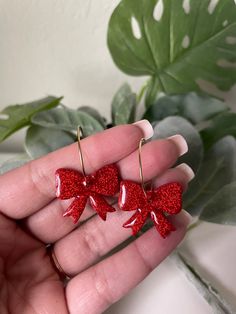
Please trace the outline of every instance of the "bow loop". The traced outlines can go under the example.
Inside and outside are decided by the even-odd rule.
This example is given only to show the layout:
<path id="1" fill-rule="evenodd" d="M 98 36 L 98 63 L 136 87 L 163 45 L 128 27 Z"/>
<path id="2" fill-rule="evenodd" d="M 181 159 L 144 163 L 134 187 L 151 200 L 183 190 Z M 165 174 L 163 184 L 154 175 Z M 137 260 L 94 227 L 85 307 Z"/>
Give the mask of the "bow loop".
<path id="1" fill-rule="evenodd" d="M 62 168 L 57 170 L 55 174 L 56 178 L 56 196 L 61 199 L 64 200 L 70 199 L 77 196 L 77 195 L 82 194 L 86 191 L 85 184 L 85 179 L 83 175 L 79 172 L 75 170 L 71 169 L 66 169 Z"/>
<path id="2" fill-rule="evenodd" d="M 178 183 L 174 182 L 172 183 L 168 183 L 159 187 L 153 191 L 153 205 L 158 209 L 171 215 L 173 215 L 177 214 L 181 211 L 182 207 L 182 196 L 183 190 L 182 186 Z"/>
<path id="3" fill-rule="evenodd" d="M 123 180 L 120 185 L 120 193 L 118 202 L 120 209 L 124 210 L 125 211 L 131 211 L 135 210 L 144 206 L 146 202 L 146 198 L 143 191 L 141 186 L 137 183 L 131 181 L 125 180 Z"/>
<path id="4" fill-rule="evenodd" d="M 88 176 L 88 186 L 90 190 L 99 194 L 106 196 L 112 196 L 116 194 L 119 190 L 119 172 L 117 167 L 113 164 L 104 167 L 100 169 L 96 172 L 93 174 Z"/>

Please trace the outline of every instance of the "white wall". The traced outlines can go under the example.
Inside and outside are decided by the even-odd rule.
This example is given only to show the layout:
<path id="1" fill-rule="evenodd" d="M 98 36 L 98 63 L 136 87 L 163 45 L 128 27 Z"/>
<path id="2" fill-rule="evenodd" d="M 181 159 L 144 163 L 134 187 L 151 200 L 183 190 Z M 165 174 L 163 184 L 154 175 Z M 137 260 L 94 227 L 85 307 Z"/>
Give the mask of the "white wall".
<path id="1" fill-rule="evenodd" d="M 91 105 L 99 108 L 104 115 L 108 116 L 111 97 L 123 80 L 138 81 L 124 76 L 113 64 L 106 45 L 106 35 L 108 21 L 114 7 L 118 4 L 119 0 L 41 0 L 0 0 L 0 36 L 1 40 L 0 57 L 0 107 L 17 102 L 23 102 L 41 97 L 47 94 L 64 95 L 66 104 L 75 107 L 82 105 Z"/>

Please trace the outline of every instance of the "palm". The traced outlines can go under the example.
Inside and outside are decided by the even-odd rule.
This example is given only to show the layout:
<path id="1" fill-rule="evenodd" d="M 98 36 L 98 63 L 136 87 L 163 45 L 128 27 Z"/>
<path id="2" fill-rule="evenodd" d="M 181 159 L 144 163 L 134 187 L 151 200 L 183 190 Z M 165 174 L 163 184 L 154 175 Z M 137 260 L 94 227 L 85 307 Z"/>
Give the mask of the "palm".
<path id="1" fill-rule="evenodd" d="M 45 245 L 34 239 L 26 233 L 12 221 L 1 216 L 1 229 L 0 234 L 1 242 L 0 246 L 1 266 L 1 308 L 1 313 L 31 313 L 67 313 L 66 308 L 63 285 L 57 274 L 54 270 L 49 258 L 46 253 Z M 60 312 L 55 310 L 60 302 Z"/>
<path id="2" fill-rule="evenodd" d="M 41 313 L 55 314 L 74 313 L 93 314 L 102 312 L 110 305 L 118 300 L 137 284 L 176 247 L 183 237 L 186 230 L 186 218 L 184 213 L 172 219 L 178 230 L 164 241 L 153 228 L 122 250 L 104 259 L 107 254 L 130 236 L 130 231 L 121 228 L 122 223 L 130 217 L 130 213 L 118 211 L 109 215 L 106 224 L 89 209 L 85 210 L 80 220 L 85 222 L 79 227 L 73 224 L 69 218 L 63 218 L 62 214 L 67 206 L 55 198 L 54 173 L 57 168 L 66 167 L 77 168 L 76 152 L 76 143 L 1 176 L 0 181 L 0 257 L 1 286 L 0 303 L 0 312 L 4 314 L 9 312 L 26 314 Z M 82 146 L 87 156 L 93 156 L 93 161 L 85 159 L 85 167 L 88 173 L 104 166 L 104 159 L 108 163 L 117 163 L 123 178 L 133 180 L 138 180 L 137 144 L 143 135 L 141 129 L 136 126 L 120 126 L 86 139 L 82 141 Z M 175 162 L 179 155 L 178 145 L 170 140 L 153 141 L 143 147 L 143 158 L 146 162 L 143 167 L 147 181 L 159 175 L 158 180 L 161 184 L 172 180 L 181 182 L 184 187 L 189 179 L 181 169 L 177 168 L 166 170 Z M 53 243 L 55 255 L 64 271 L 72 278 L 65 287 L 56 272 L 46 251 L 47 243 Z"/>

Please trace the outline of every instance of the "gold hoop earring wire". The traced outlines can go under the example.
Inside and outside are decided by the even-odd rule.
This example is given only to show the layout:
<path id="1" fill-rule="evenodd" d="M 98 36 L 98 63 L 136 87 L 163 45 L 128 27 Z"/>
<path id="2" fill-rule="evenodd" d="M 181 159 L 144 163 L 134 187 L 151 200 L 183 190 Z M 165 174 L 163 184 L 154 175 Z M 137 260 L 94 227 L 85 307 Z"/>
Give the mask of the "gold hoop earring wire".
<path id="1" fill-rule="evenodd" d="M 142 138 L 139 143 L 139 169 L 141 184 L 143 191 L 146 197 L 145 185 L 143 173 L 142 162 L 142 158 L 141 156 L 143 143 L 144 145 L 145 143 L 146 142 L 144 138 Z"/>
<path id="2" fill-rule="evenodd" d="M 86 176 L 84 164 L 83 153 L 82 155 L 81 140 L 82 135 L 83 137 L 83 132 L 81 127 L 79 126 L 77 130 L 78 146 L 80 161 L 83 175 Z"/>

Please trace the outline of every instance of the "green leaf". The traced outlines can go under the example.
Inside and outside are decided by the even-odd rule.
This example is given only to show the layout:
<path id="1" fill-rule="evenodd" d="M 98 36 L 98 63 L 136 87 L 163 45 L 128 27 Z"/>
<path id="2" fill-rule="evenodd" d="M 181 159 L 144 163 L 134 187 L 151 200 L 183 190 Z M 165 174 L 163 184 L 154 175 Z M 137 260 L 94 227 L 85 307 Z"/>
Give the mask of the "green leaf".
<path id="1" fill-rule="evenodd" d="M 25 147 L 26 151 L 30 157 L 34 159 L 40 157 L 67 145 L 71 144 L 75 141 L 75 137 L 71 134 L 61 130 L 56 130 L 38 126 L 31 126 L 27 131 L 25 142 Z"/>
<path id="2" fill-rule="evenodd" d="M 236 143 L 234 137 L 228 136 L 219 141 L 209 150 L 205 156 L 200 168 L 194 180 L 190 184 L 188 190 L 184 196 L 184 208 L 193 215 L 199 214 L 205 206 L 215 195 L 223 186 L 232 182 L 236 180 Z"/>
<path id="3" fill-rule="evenodd" d="M 169 96 L 165 95 L 157 100 L 145 113 L 144 118 L 149 120 L 150 122 L 159 121 L 169 116 L 181 116 L 185 118 L 195 125 L 199 123 L 207 120 L 229 109 L 228 108 L 225 103 L 217 99 L 204 94 L 198 94 L 193 92 L 186 94 Z"/>
<path id="4" fill-rule="evenodd" d="M 0 142 L 5 139 L 13 133 L 21 128 L 30 124 L 30 119 L 35 113 L 47 110 L 57 106 L 62 98 L 58 98 L 51 96 L 29 103 L 22 105 L 17 105 L 9 106 L 4 109 L 0 113 Z"/>
<path id="5" fill-rule="evenodd" d="M 209 126 L 200 132 L 204 143 L 205 148 L 207 149 L 213 145 L 216 141 L 227 135 L 231 135 L 235 137 L 236 137 L 236 113 L 228 112 L 229 113 L 224 113 L 216 117 L 211 121 Z"/>
<path id="6" fill-rule="evenodd" d="M 14 157 L 19 155 L 19 153 L 7 153 L 3 151 L 3 153 L 1 150 L 0 155 L 0 166 L 5 162 Z"/>
<path id="7" fill-rule="evenodd" d="M 83 106 L 78 108 L 79 111 L 82 111 L 86 113 L 91 116 L 96 120 L 102 125 L 105 130 L 106 126 L 106 119 L 100 115 L 100 113 L 95 108 L 87 106 Z"/>
<path id="8" fill-rule="evenodd" d="M 148 103 L 153 103 L 158 93 L 163 92 L 167 94 L 176 94 L 199 90 L 199 79 L 208 80 L 222 90 L 228 90 L 236 81 L 236 71 L 234 67 L 230 67 L 229 64 L 236 62 L 236 43 L 235 39 L 236 29 L 236 10 L 234 0 L 220 0 L 214 7 L 211 0 L 190 0 L 189 9 L 183 8 L 183 1 L 169 0 L 122 0 L 114 11 L 109 22 L 108 37 L 108 46 L 113 59 L 117 66 L 125 73 L 136 76 L 152 76 L 147 93 Z"/>
<path id="9" fill-rule="evenodd" d="M 62 108 L 56 108 L 49 111 L 40 113 L 32 117 L 32 123 L 36 125 L 57 130 L 61 130 L 70 132 L 73 131 L 77 131 L 78 126 L 82 127 L 83 132 L 83 136 L 86 137 L 90 135 L 98 132 L 104 130 L 104 127 L 93 117 L 87 113 L 83 111 L 69 109 L 69 108 L 64 107 Z"/>
<path id="10" fill-rule="evenodd" d="M 136 95 L 133 93 L 129 84 L 125 83 L 125 84 L 121 86 L 121 87 L 115 95 L 112 102 L 112 117 L 113 125 L 118 125 L 130 123 L 134 122 L 136 109 Z"/>
<path id="11" fill-rule="evenodd" d="M 236 225 L 236 181 L 224 186 L 217 194 L 210 199 L 203 209 L 199 219 L 210 222 L 219 224 L 230 225 Z"/>
<path id="12" fill-rule="evenodd" d="M 201 162 L 203 155 L 203 147 L 201 139 L 197 131 L 188 121 L 183 118 L 179 117 L 168 117 L 157 124 L 154 129 L 154 135 L 153 139 L 161 138 L 165 138 L 177 134 L 181 134 L 186 140 L 188 144 L 189 148 L 189 152 L 183 156 L 179 159 L 179 163 L 186 163 L 190 165 L 195 172 L 197 171 Z"/>
<path id="13" fill-rule="evenodd" d="M 0 175 L 1 175 L 9 171 L 22 166 L 29 161 L 27 160 L 20 160 L 18 161 L 8 161 L 4 163 L 0 166 Z"/>
<path id="14" fill-rule="evenodd" d="M 1 175 L 9 171 L 22 166 L 26 163 L 30 161 L 30 158 L 25 154 L 16 154 L 16 155 L 14 158 L 10 158 L 10 159 L 4 162 L 0 165 L 0 175 Z"/>

